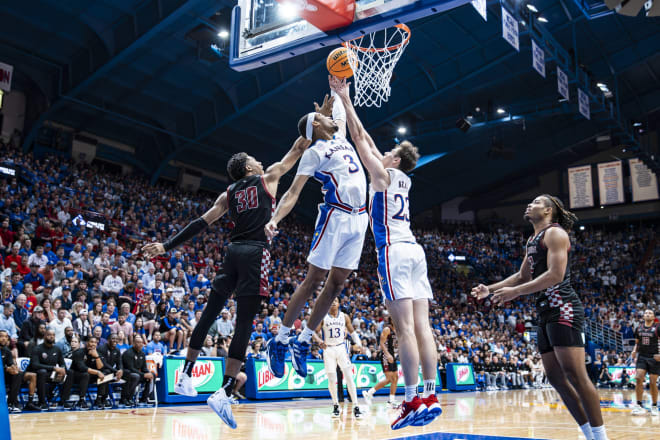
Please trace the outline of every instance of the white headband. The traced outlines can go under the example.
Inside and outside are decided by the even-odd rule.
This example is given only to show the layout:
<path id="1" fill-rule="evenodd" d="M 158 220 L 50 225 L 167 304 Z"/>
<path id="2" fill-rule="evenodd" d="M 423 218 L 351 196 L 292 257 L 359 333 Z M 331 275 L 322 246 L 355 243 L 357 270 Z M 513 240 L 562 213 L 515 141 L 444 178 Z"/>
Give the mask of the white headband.
<path id="1" fill-rule="evenodd" d="M 306 127 L 306 131 L 305 135 L 306 139 L 311 140 L 312 140 L 313 132 L 313 124 L 315 117 L 316 112 L 310 112 L 307 116 Z"/>

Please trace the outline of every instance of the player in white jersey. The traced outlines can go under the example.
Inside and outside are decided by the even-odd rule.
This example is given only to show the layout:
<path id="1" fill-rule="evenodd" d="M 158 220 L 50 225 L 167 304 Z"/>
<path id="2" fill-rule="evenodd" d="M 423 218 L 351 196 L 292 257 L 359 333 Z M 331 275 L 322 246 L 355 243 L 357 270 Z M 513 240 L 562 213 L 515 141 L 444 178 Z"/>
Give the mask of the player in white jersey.
<path id="1" fill-rule="evenodd" d="M 318 343 L 323 351 L 324 368 L 328 379 L 328 386 L 333 403 L 333 417 L 339 417 L 341 413 L 338 397 L 337 376 L 337 366 L 339 366 L 346 381 L 349 394 L 354 406 L 354 417 L 361 418 L 362 414 L 357 403 L 357 393 L 352 370 L 352 366 L 349 356 L 349 350 L 346 339 L 347 329 L 355 345 L 361 346 L 359 335 L 355 331 L 347 315 L 339 310 L 339 299 L 335 298 L 328 313 L 313 335 L 313 339 Z M 322 331 L 322 339 L 318 335 L 318 331 Z"/>
<path id="2" fill-rule="evenodd" d="M 302 136 L 312 140 L 312 144 L 302 156 L 296 176 L 290 187 L 281 199 L 271 220 L 266 226 L 266 232 L 270 237 L 276 233 L 278 224 L 293 208 L 305 183 L 311 176 L 321 183 L 325 202 L 319 205 L 319 213 L 308 259 L 309 265 L 305 280 L 298 287 L 291 298 L 277 337 L 272 339 L 267 346 L 267 358 L 270 371 L 277 377 L 283 377 L 285 370 L 284 358 L 287 350 L 291 351 L 292 365 L 301 378 L 307 375 L 306 360 L 314 330 L 321 322 L 328 311 L 334 298 L 339 295 L 348 276 L 358 267 L 368 222 L 366 206 L 366 178 L 357 153 L 345 136 L 345 110 L 340 100 L 333 97 L 315 112 L 310 113 L 299 120 L 298 129 Z M 308 300 L 328 274 L 320 295 L 316 300 L 307 326 L 298 337 L 289 338 L 290 330 Z"/>
<path id="3" fill-rule="evenodd" d="M 396 326 L 400 360 L 404 376 L 406 397 L 399 416 L 391 425 L 392 429 L 399 429 L 409 425 L 421 426 L 429 423 L 442 412 L 435 393 L 435 382 L 437 371 L 437 356 L 435 343 L 429 321 L 429 301 L 433 297 L 427 274 L 427 267 L 423 248 L 417 243 L 410 228 L 409 193 L 411 182 L 407 175 L 416 165 L 419 155 L 416 147 L 406 140 L 384 155 L 378 149 L 358 118 L 350 100 L 349 87 L 345 80 L 330 77 L 330 88 L 340 97 L 346 108 L 348 128 L 357 147 L 360 157 L 370 176 L 370 219 L 378 255 L 378 274 L 386 305 Z M 424 393 L 421 399 L 417 395 L 418 375 L 420 360 L 424 382 Z"/>

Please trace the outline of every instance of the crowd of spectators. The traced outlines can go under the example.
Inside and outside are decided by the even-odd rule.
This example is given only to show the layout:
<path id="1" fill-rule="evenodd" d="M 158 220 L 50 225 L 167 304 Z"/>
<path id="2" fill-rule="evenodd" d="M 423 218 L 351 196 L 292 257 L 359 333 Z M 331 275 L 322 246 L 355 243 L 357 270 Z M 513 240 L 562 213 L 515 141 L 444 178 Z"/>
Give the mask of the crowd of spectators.
<path id="1" fill-rule="evenodd" d="M 153 376 L 140 365 L 121 365 L 126 353 L 184 354 L 192 331 L 204 307 L 227 245 L 231 225 L 225 218 L 170 254 L 148 261 L 141 256 L 140 249 L 146 242 L 163 240 L 209 209 L 215 195 L 186 193 L 167 185 L 151 186 L 144 177 L 119 175 L 57 154 L 36 159 L 16 148 L 5 146 L 0 161 L 18 171 L 17 176 L 0 176 L 0 281 L 1 309 L 0 346 L 14 358 L 27 357 L 33 359 L 21 378 L 34 394 L 37 387 L 40 410 L 48 407 L 46 385 L 59 380 L 85 384 L 83 377 L 123 376 L 127 385 L 121 402 L 128 405 L 138 384 L 152 382 Z M 494 222 L 490 225 L 442 224 L 434 228 L 413 231 L 425 249 L 434 296 L 431 319 L 442 369 L 449 362 L 473 362 L 480 384 L 485 388 L 544 386 L 542 366 L 531 335 L 537 316 L 530 298 L 523 298 L 502 308 L 493 308 L 488 300 L 477 303 L 468 294 L 474 283 L 497 281 L 516 271 L 524 255 L 524 243 L 530 230 Z M 630 337 L 639 322 L 639 314 L 647 307 L 658 310 L 660 291 L 657 254 L 646 252 L 657 231 L 653 225 L 613 231 L 592 228 L 576 231 L 571 257 L 573 283 L 583 300 L 588 317 Z M 276 334 L 292 293 L 305 277 L 306 258 L 313 231 L 312 220 L 301 221 L 292 216 L 282 224 L 271 248 L 270 295 L 256 317 L 247 356 L 263 358 L 265 341 Z M 378 286 L 374 245 L 369 235 L 364 248 L 360 269 L 351 275 L 341 295 L 341 309 L 349 314 L 365 348 L 353 347 L 356 355 L 376 360 L 380 333 L 387 315 Z M 235 325 L 235 303 L 230 299 L 210 331 L 202 355 L 226 356 Z M 35 363 L 35 350 L 51 350 L 54 357 L 50 367 Z M 72 370 L 46 376 L 53 368 L 61 368 L 58 352 L 72 359 Z M 312 299 L 294 325 L 297 332 L 304 328 L 313 304 Z M 619 362 L 622 355 L 611 355 L 601 362 Z M 106 406 L 101 389 L 97 406 Z M 310 356 L 320 356 L 317 346 Z"/>

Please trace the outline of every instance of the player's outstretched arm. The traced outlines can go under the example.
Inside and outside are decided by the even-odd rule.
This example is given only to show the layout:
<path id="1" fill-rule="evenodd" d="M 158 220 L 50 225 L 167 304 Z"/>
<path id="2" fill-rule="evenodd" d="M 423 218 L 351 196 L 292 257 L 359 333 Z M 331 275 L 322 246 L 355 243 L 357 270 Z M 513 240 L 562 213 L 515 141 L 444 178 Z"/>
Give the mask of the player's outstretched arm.
<path id="1" fill-rule="evenodd" d="M 298 137 L 291 148 L 281 160 L 271 165 L 266 171 L 264 175 L 264 180 L 267 186 L 268 193 L 275 195 L 277 191 L 278 184 L 281 177 L 291 169 L 309 146 L 312 142 L 302 137 Z"/>
<path id="2" fill-rule="evenodd" d="M 178 246 L 197 235 L 225 214 L 228 208 L 226 192 L 223 192 L 216 200 L 213 206 L 207 212 L 197 219 L 190 223 L 174 236 L 162 243 L 149 243 L 141 249 L 147 258 L 152 258 L 162 254 Z"/>
<path id="3" fill-rule="evenodd" d="M 329 80 L 330 86 L 341 99 L 346 109 L 347 123 L 352 139 L 356 146 L 361 160 L 369 172 L 374 189 L 378 191 L 386 189 L 390 182 L 389 174 L 378 157 L 373 153 L 372 148 L 373 140 L 370 144 L 370 137 L 364 128 L 355 111 L 350 99 L 349 86 L 345 79 L 340 79 L 330 75 Z"/>
<path id="4" fill-rule="evenodd" d="M 302 189 L 310 176 L 299 174 L 294 179 L 291 185 L 278 204 L 274 214 L 271 220 L 265 227 L 265 232 L 268 238 L 270 239 L 277 234 L 277 226 L 279 222 L 289 214 L 295 205 Z"/>

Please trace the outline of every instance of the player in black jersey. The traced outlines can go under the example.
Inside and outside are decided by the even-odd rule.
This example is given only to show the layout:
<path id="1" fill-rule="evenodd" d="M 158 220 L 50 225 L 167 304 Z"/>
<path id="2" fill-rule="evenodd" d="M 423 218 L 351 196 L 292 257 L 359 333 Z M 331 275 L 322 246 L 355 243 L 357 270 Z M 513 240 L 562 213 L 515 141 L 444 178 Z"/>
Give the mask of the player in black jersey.
<path id="1" fill-rule="evenodd" d="M 636 367 L 636 393 L 637 403 L 632 412 L 633 415 L 645 415 L 647 412 L 642 405 L 645 378 L 648 371 L 650 382 L 649 386 L 652 398 L 651 415 L 658 416 L 659 412 L 658 403 L 658 387 L 657 383 L 660 372 L 660 324 L 655 323 L 655 317 L 654 312 L 650 309 L 646 309 L 643 315 L 644 324 L 636 329 L 635 334 L 636 344 L 631 355 L 633 360 L 637 354 Z"/>
<path id="2" fill-rule="evenodd" d="M 388 403 L 394 406 L 397 406 L 395 398 L 398 381 L 398 368 L 395 356 L 395 348 L 394 344 L 395 328 L 392 318 L 388 316 L 386 325 L 384 325 L 380 337 L 380 350 L 378 354 L 385 378 L 368 390 L 363 391 L 363 396 L 368 405 L 371 405 L 375 392 L 390 384 L 390 394 Z"/>
<path id="3" fill-rule="evenodd" d="M 254 316 L 258 313 L 263 297 L 268 295 L 268 274 L 270 265 L 269 242 L 263 228 L 270 220 L 276 205 L 275 195 L 281 176 L 291 169 L 311 142 L 300 136 L 281 161 L 272 165 L 264 172 L 262 164 L 246 153 L 238 153 L 232 156 L 227 165 L 227 170 L 234 183 L 218 197 L 213 206 L 203 215 L 189 224 L 177 234 L 163 243 L 150 243 L 143 247 L 143 252 L 150 258 L 167 252 L 195 236 L 228 212 L 234 226 L 230 234 L 230 242 L 222 266 L 221 272 L 214 280 L 208 302 L 192 334 L 183 371 L 179 371 L 174 392 L 189 396 L 197 395 L 191 379 L 193 368 L 209 329 L 231 295 L 236 294 L 237 316 L 235 333 L 229 348 L 222 388 L 207 400 L 208 405 L 232 428 L 236 428 L 229 400 L 244 358 L 251 333 Z"/>
<path id="4" fill-rule="evenodd" d="M 583 333 L 584 317 L 583 305 L 570 283 L 570 240 L 567 232 L 578 218 L 564 208 L 562 202 L 557 198 L 546 194 L 536 197 L 527 207 L 524 218 L 534 226 L 534 235 L 527 241 L 526 254 L 519 271 L 505 280 L 488 286 L 480 284 L 472 289 L 472 296 L 482 299 L 493 293 L 493 303 L 501 305 L 523 295 L 536 294 L 536 305 L 539 313 L 538 336 L 538 346 L 549 382 L 558 392 L 587 439 L 603 440 L 607 438 L 602 417 L 598 393 L 588 376 L 585 363 L 584 337 Z"/>

